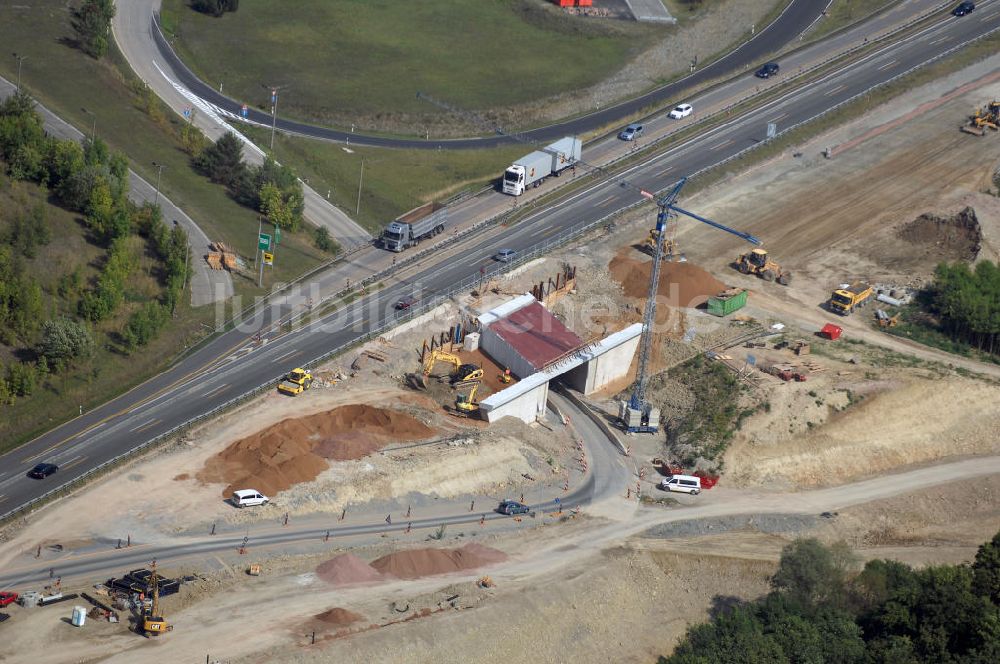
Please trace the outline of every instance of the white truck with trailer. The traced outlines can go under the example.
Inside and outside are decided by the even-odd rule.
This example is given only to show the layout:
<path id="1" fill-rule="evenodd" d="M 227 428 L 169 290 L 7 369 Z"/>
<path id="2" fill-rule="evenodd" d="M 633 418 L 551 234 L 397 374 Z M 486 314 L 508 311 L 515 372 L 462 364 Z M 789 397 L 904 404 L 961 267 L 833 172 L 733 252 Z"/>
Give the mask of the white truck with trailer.
<path id="1" fill-rule="evenodd" d="M 579 137 L 564 137 L 541 150 L 533 152 L 520 159 L 505 170 L 502 182 L 503 193 L 519 196 L 530 186 L 538 186 L 544 178 L 550 175 L 557 175 L 566 168 L 572 166 L 581 159 L 582 143 Z"/>
<path id="2" fill-rule="evenodd" d="M 384 230 L 380 240 L 383 248 L 398 253 L 409 247 L 415 246 L 423 239 L 439 234 L 444 231 L 448 216 L 447 209 L 442 203 L 431 202 L 420 206 L 402 215 L 388 225 Z"/>

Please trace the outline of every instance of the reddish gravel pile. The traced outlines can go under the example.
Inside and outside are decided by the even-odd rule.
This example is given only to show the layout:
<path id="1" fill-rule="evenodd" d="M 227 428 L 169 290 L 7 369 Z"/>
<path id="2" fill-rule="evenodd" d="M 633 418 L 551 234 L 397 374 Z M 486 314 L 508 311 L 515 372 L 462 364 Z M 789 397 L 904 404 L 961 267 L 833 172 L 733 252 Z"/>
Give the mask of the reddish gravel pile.
<path id="1" fill-rule="evenodd" d="M 347 626 L 364 619 L 364 617 L 358 614 L 339 607 L 336 607 L 315 615 L 314 618 L 325 623 L 336 626 Z"/>
<path id="2" fill-rule="evenodd" d="M 695 307 L 705 302 L 711 297 L 726 289 L 725 285 L 706 271 L 689 262 L 680 263 L 666 262 L 662 265 L 658 292 L 668 305 L 678 307 Z M 632 248 L 624 248 L 610 262 L 608 268 L 613 278 L 622 284 L 625 295 L 636 298 L 645 298 L 648 292 L 651 275 L 651 265 L 652 259 L 638 260 L 630 256 Z"/>
<path id="3" fill-rule="evenodd" d="M 335 586 L 345 586 L 354 584 L 369 583 L 377 581 L 382 577 L 381 573 L 363 560 L 352 554 L 344 553 L 324 562 L 315 569 L 318 577 Z"/>
<path id="4" fill-rule="evenodd" d="M 417 549 L 401 551 L 381 557 L 371 563 L 371 567 L 384 574 L 403 579 L 411 579 L 472 569 L 506 560 L 507 556 L 500 551 L 474 543 L 470 543 L 458 549 Z"/>

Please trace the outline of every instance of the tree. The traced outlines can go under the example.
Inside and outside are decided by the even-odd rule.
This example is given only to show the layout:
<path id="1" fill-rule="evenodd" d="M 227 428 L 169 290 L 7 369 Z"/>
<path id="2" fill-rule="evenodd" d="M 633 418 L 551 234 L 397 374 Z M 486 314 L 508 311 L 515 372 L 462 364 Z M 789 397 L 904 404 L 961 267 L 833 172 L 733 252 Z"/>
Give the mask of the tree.
<path id="1" fill-rule="evenodd" d="M 43 322 L 41 339 L 36 348 L 37 353 L 46 360 L 55 370 L 64 367 L 76 359 L 90 357 L 94 351 L 94 342 L 89 330 L 85 325 L 68 318 L 53 319 Z"/>
<path id="2" fill-rule="evenodd" d="M 325 252 L 335 254 L 340 252 L 341 248 L 339 244 L 334 240 L 332 238 L 327 227 L 320 226 L 315 229 L 315 246 Z"/>
<path id="3" fill-rule="evenodd" d="M 108 37 L 110 33 L 111 21 L 115 14 L 114 0 L 83 0 L 79 8 L 74 11 L 72 25 L 79 39 L 79 45 L 84 52 L 95 58 L 99 58 L 106 54 L 109 44 Z"/>
<path id="4" fill-rule="evenodd" d="M 772 580 L 772 587 L 787 594 L 795 601 L 800 603 L 805 607 L 811 607 L 822 603 L 839 602 L 843 597 L 844 585 L 849 558 L 844 555 L 844 548 L 840 546 L 840 552 L 824 546 L 815 538 L 797 540 L 784 548 L 782 552 L 779 567 Z"/>
<path id="5" fill-rule="evenodd" d="M 242 142 L 234 133 L 228 132 L 214 144 L 204 149 L 195 161 L 196 167 L 214 182 L 222 184 L 232 189 L 234 184 L 246 173 L 246 166 L 242 160 Z"/>
<path id="6" fill-rule="evenodd" d="M 226 12 L 234 12 L 238 10 L 239 4 L 239 0 L 192 0 L 191 7 L 197 11 L 217 17 L 221 17 Z"/>
<path id="7" fill-rule="evenodd" d="M 973 579 L 972 588 L 974 593 L 980 596 L 988 598 L 994 605 L 1000 606 L 1000 531 L 990 541 L 981 546 L 978 551 L 972 566 L 973 572 Z"/>

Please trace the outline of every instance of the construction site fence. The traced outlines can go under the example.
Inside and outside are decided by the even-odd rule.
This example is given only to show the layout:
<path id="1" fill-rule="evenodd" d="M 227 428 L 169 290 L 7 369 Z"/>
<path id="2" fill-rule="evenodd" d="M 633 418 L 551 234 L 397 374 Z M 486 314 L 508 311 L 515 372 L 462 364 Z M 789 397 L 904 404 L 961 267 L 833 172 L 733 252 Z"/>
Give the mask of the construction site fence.
<path id="1" fill-rule="evenodd" d="M 468 290 L 483 279 L 496 278 L 597 228 L 605 225 L 611 220 L 647 203 L 645 198 L 631 205 L 612 212 L 590 223 L 545 240 L 529 250 L 518 255 L 516 259 L 488 270 L 483 274 L 468 278 L 422 304 L 384 318 L 363 334 L 311 360 L 308 364 L 316 364 L 360 344 L 374 339 L 385 330 L 431 310 L 460 292 Z M 108 460 L 36 498 L 1 515 L 0 523 L 26 512 L 55 496 L 70 490 L 107 469 L 137 455 L 198 423 L 216 416 L 274 387 L 285 374 L 281 374 L 264 383 L 253 388 L 205 413 L 194 417 L 112 459 Z M 714 165 L 690 174 L 689 179 L 697 178 L 710 170 L 722 166 L 766 145 L 781 136 L 853 102 L 874 90 L 888 85 L 965 47 L 998 31 L 999 27 L 976 37 L 962 42 L 934 57 L 917 64 L 885 81 L 871 86 L 849 98 L 777 133 L 775 137 L 747 148 Z M 384 276 L 401 267 L 397 264 L 366 279 L 364 283 L 375 283 Z M 418 252 L 404 262 L 408 263 L 444 244 L 455 240 L 449 239 L 438 243 L 424 251 Z M 468 231 L 493 223 L 503 215 L 497 215 L 474 225 Z M 671 188 L 672 184 L 657 191 L 657 195 Z M 330 297 L 342 296 L 342 292 Z"/>

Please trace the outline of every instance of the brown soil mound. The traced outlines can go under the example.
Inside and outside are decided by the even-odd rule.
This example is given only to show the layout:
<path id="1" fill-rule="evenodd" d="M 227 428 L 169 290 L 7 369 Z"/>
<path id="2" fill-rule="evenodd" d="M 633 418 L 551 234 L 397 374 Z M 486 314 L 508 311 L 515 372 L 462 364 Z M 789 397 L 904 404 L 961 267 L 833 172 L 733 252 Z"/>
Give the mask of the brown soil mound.
<path id="1" fill-rule="evenodd" d="M 352 554 L 346 552 L 320 564 L 316 569 L 317 576 L 327 582 L 337 586 L 341 586 L 362 583 L 369 583 L 381 579 L 381 573 L 363 560 Z"/>
<path id="2" fill-rule="evenodd" d="M 924 214 L 900 228 L 898 236 L 912 245 L 920 245 L 923 256 L 934 262 L 942 260 L 974 260 L 980 251 L 982 239 L 982 231 L 975 212 L 971 207 L 967 207 L 951 217 L 943 217 L 931 214 Z"/>
<path id="3" fill-rule="evenodd" d="M 390 575 L 403 579 L 411 579 L 472 569 L 505 560 L 507 556 L 500 551 L 474 543 L 470 543 L 458 549 L 417 549 L 402 551 L 384 556 L 372 562 L 370 566 L 386 575 Z"/>
<path id="4" fill-rule="evenodd" d="M 658 293 L 670 306 L 685 307 L 695 307 L 725 289 L 725 285 L 703 269 L 689 262 L 680 263 L 666 262 L 662 265 Z M 647 298 L 651 273 L 652 259 L 638 260 L 630 256 L 632 248 L 623 248 L 610 262 L 608 268 L 613 278 L 622 285 L 625 295 L 636 298 Z"/>
<path id="5" fill-rule="evenodd" d="M 415 440 L 430 437 L 434 431 L 412 416 L 405 413 L 363 405 L 346 405 L 321 414 L 295 419 L 287 419 L 234 443 L 208 461 L 197 477 L 204 482 L 224 482 L 229 484 L 222 493 L 227 498 L 236 489 L 254 488 L 271 497 L 295 484 L 313 480 L 328 466 L 326 459 L 342 460 L 362 458 L 389 442 Z"/>
<path id="6" fill-rule="evenodd" d="M 435 433 L 433 429 L 406 413 L 364 405 L 347 405 L 314 417 L 319 418 L 316 433 L 319 441 L 314 449 L 315 453 L 328 459 L 343 460 L 362 458 L 390 442 L 408 441 L 429 438 Z"/>
<path id="7" fill-rule="evenodd" d="M 314 618 L 325 623 L 336 626 L 347 626 L 356 622 L 363 620 L 363 616 L 339 607 L 336 607 L 315 615 Z"/>

